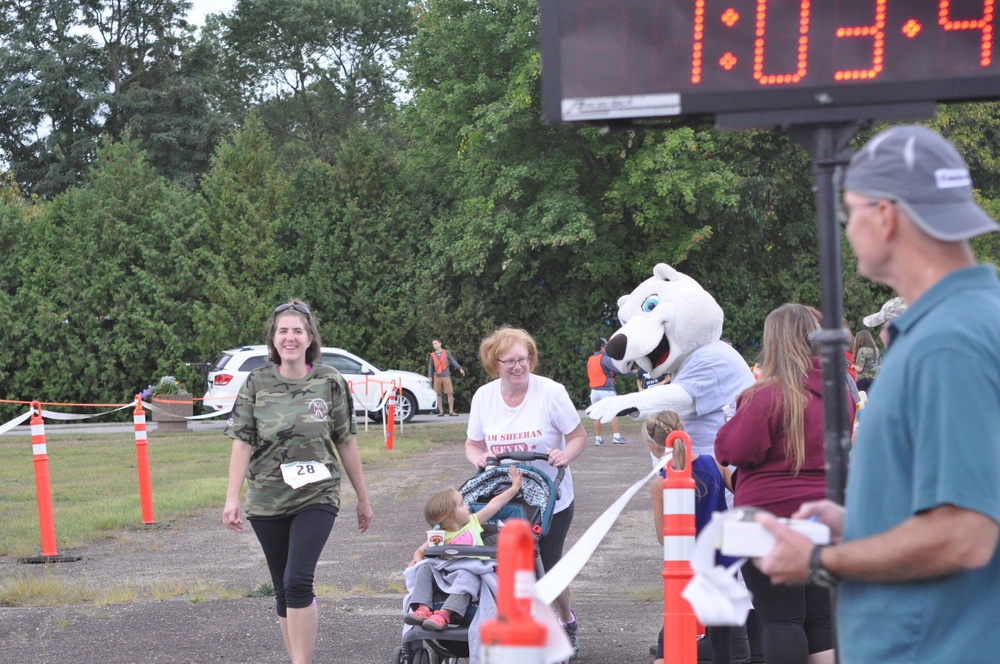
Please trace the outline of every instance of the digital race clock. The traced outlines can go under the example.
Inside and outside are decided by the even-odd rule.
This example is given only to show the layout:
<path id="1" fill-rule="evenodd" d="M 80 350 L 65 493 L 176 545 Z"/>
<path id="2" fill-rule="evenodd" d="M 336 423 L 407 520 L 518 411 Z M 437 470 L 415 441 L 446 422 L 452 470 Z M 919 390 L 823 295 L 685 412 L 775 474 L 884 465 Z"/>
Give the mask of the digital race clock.
<path id="1" fill-rule="evenodd" d="M 540 0 L 542 48 L 543 112 L 550 123 L 685 115 L 864 106 L 906 102 L 986 99 L 1000 96 L 1000 67 L 994 46 L 995 0 Z"/>

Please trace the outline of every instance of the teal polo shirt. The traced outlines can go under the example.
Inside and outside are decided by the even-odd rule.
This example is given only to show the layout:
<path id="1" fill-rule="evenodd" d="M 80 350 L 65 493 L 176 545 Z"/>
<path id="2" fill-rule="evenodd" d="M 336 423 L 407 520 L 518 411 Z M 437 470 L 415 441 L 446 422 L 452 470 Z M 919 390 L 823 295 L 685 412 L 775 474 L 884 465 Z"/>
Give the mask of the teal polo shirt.
<path id="1" fill-rule="evenodd" d="M 948 504 L 979 512 L 1000 523 L 1000 285 L 995 266 L 981 265 L 951 273 L 924 294 L 890 325 L 891 343 L 860 420 L 847 487 L 845 541 L 881 534 L 921 511 Z M 997 661 L 1000 656 L 1000 553 L 985 568 L 918 582 L 884 584 L 845 580 L 840 586 L 837 609 L 838 649 L 842 664 L 947 664 Z"/>

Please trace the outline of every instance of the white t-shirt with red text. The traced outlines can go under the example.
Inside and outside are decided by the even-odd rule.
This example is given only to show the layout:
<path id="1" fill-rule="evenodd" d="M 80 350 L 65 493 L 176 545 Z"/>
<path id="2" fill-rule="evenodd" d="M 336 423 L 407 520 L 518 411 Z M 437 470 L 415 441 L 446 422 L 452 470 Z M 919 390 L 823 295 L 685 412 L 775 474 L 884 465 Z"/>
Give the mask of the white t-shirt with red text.
<path id="1" fill-rule="evenodd" d="M 528 451 L 546 454 L 549 449 L 565 449 L 565 436 L 574 431 L 581 423 L 580 417 L 564 386 L 550 379 L 530 374 L 527 393 L 520 406 L 511 409 L 502 398 L 499 378 L 478 389 L 472 398 L 467 436 L 472 441 L 484 441 L 490 454 L 515 451 Z M 571 470 L 566 467 L 559 498 L 553 511 L 559 512 L 571 504 L 574 496 Z M 531 463 L 555 481 L 558 470 L 545 461 L 538 460 Z"/>

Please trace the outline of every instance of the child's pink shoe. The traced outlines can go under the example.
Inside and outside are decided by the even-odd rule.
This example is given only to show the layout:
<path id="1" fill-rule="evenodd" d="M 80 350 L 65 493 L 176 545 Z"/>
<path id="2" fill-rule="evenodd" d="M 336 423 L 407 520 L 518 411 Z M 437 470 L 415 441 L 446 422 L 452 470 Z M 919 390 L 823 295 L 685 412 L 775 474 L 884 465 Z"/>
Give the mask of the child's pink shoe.
<path id="1" fill-rule="evenodd" d="M 427 606 L 419 606 L 417 609 L 404 615 L 404 623 L 416 626 L 423 626 L 426 620 L 432 617 L 433 615 L 432 611 Z"/>
<path id="2" fill-rule="evenodd" d="M 449 624 L 450 620 L 449 616 L 440 610 L 436 610 L 422 623 L 425 628 L 437 631 L 441 631 Z"/>

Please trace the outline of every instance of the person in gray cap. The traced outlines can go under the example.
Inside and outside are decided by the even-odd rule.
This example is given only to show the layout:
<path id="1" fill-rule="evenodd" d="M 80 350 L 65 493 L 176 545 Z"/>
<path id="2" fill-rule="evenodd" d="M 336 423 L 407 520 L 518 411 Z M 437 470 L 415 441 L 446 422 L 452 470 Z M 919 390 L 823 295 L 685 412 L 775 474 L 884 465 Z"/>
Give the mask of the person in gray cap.
<path id="1" fill-rule="evenodd" d="M 883 347 L 887 348 L 889 344 L 889 337 L 887 324 L 901 315 L 907 308 L 905 301 L 900 297 L 894 297 L 886 302 L 882 307 L 879 312 L 866 316 L 863 320 L 864 325 L 868 327 L 879 327 L 879 337 L 883 343 Z"/>
<path id="2" fill-rule="evenodd" d="M 955 147 L 935 132 L 922 126 L 898 126 L 877 134 L 852 159 L 845 178 L 846 233 L 862 275 L 893 288 L 910 307 L 887 325 L 891 342 L 857 434 L 844 508 L 829 501 L 804 504 L 793 517 L 816 518 L 830 527 L 833 545 L 821 546 L 767 517 L 758 518 L 778 542 L 756 565 L 778 583 L 839 583 L 837 614 L 839 660 L 845 664 L 932 662 L 993 662 L 1000 651 L 1000 592 L 996 592 L 1000 571 L 1000 323 L 1000 283 L 995 266 L 976 264 L 968 239 L 1000 230 L 996 222 L 974 202 L 970 172 Z"/>

